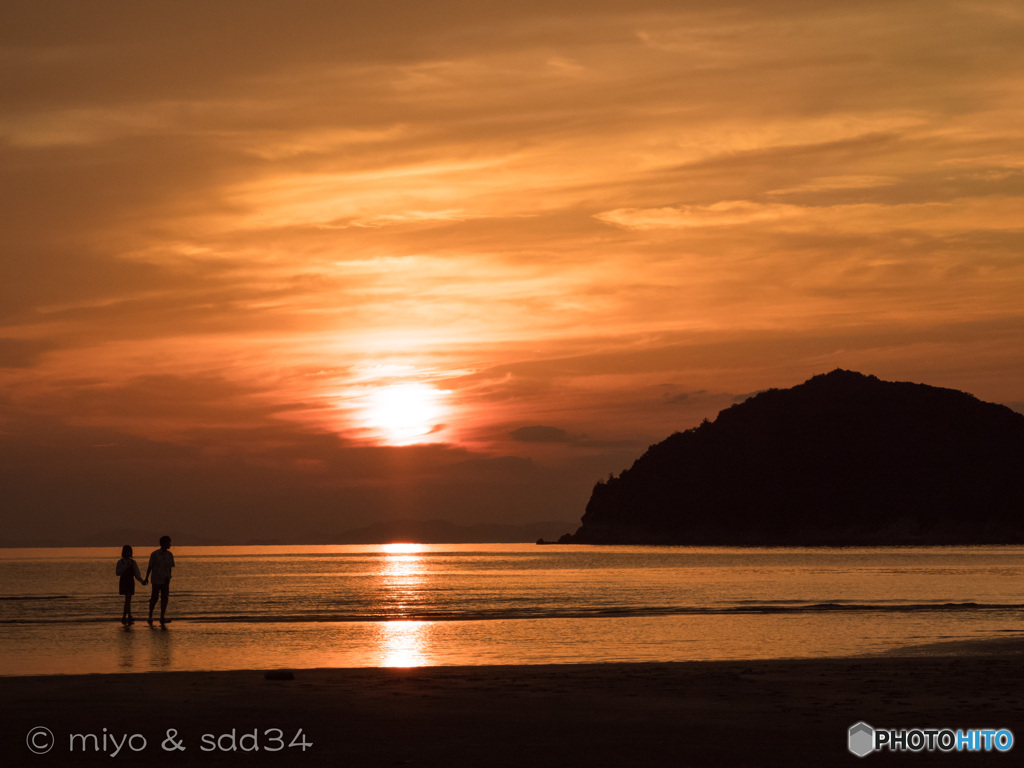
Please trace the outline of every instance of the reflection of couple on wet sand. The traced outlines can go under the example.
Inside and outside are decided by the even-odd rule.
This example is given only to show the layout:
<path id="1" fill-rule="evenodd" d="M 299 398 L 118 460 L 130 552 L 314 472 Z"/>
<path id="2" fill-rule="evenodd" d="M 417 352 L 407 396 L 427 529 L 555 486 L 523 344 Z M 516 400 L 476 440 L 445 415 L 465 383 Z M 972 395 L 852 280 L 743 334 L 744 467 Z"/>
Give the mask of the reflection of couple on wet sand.
<path id="1" fill-rule="evenodd" d="M 162 628 L 166 623 L 166 612 L 169 596 L 169 587 L 171 572 L 175 565 L 173 555 L 170 551 L 171 539 L 167 535 L 159 539 L 160 548 L 151 553 L 145 579 L 141 574 L 137 563 L 132 557 L 132 546 L 125 545 L 122 550 L 122 556 L 115 566 L 115 574 L 120 577 L 119 586 L 119 593 L 125 597 L 121 622 L 127 627 L 135 622 L 131 612 L 131 603 L 135 590 L 135 579 L 145 586 L 152 580 L 152 589 L 149 605 L 148 623 L 152 627 L 154 607 L 159 597 L 161 608 L 159 621 Z"/>

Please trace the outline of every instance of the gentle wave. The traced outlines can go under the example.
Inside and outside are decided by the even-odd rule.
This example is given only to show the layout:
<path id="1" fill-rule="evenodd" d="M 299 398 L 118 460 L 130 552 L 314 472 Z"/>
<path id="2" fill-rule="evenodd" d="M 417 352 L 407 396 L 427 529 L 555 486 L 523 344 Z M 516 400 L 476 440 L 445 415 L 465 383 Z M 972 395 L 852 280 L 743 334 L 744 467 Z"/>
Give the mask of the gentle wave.
<path id="1" fill-rule="evenodd" d="M 209 623 L 318 623 L 408 621 L 480 621 L 542 619 L 631 618 L 696 615 L 807 614 L 838 612 L 899 613 L 966 612 L 989 611 L 1024 611 L 1024 604 L 960 602 L 926 603 L 869 603 L 831 602 L 807 604 L 794 604 L 790 601 L 774 601 L 766 603 L 747 603 L 724 606 L 658 606 L 610 607 L 579 610 L 546 610 L 542 608 L 483 610 L 469 610 L 461 612 L 435 611 L 420 611 L 365 613 L 231 614 L 199 614 L 174 618 L 175 622 Z M 0 620 L 0 625 L 47 625 L 112 623 L 111 617 L 88 617 L 22 618 Z M 141 625 L 145 620 L 136 620 Z"/>
<path id="2" fill-rule="evenodd" d="M 36 601 L 53 600 L 72 599 L 72 597 L 68 595 L 22 596 L 17 595 L 10 596 L 0 596 L 0 601 Z"/>

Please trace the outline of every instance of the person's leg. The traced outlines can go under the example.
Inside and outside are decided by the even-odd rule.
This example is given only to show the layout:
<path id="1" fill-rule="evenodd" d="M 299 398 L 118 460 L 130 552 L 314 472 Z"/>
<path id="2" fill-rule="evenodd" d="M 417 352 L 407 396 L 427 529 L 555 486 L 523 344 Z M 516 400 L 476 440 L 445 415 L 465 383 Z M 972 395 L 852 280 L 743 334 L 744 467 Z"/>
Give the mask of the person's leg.
<path id="1" fill-rule="evenodd" d="M 167 584 L 161 585 L 160 598 L 161 605 L 160 620 L 162 626 L 165 622 L 165 618 L 166 610 L 169 598 L 169 583 Z"/>
<path id="2" fill-rule="evenodd" d="M 154 608 L 158 598 L 159 592 L 159 586 L 152 582 L 152 587 L 151 596 L 149 602 L 148 624 L 152 625 Z"/>
<path id="3" fill-rule="evenodd" d="M 130 607 L 131 595 L 124 595 L 124 601 L 122 619 L 122 623 L 126 623 L 128 616 L 130 612 Z"/>

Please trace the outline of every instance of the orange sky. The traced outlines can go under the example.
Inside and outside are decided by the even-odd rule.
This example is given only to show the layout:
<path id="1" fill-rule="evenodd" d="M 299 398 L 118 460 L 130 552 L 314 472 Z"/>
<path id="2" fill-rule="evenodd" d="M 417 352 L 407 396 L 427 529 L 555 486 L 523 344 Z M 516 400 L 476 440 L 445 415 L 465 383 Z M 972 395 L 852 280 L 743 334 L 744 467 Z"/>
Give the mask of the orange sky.
<path id="1" fill-rule="evenodd" d="M 578 519 L 595 480 L 625 467 L 649 445 L 761 388 L 789 386 L 836 367 L 967 390 L 981 398 L 1024 408 L 1024 45 L 1024 12 L 1018 2 L 379 2 L 239 2 L 5 2 L 0 10 L 0 195 L 0 457 L 15 539 L 57 526 L 79 531 L 173 520 L 177 529 L 223 537 L 246 525 L 255 535 L 285 538 L 407 515 L 473 521 Z"/>

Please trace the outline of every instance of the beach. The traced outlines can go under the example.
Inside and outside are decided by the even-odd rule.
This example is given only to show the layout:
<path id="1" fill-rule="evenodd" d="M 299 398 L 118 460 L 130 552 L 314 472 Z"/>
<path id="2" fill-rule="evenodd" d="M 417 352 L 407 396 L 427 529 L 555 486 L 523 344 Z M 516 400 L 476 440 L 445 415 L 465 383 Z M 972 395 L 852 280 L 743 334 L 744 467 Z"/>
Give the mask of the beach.
<path id="1" fill-rule="evenodd" d="M 0 678 L 3 705 L 2 750 L 6 766 L 149 764 L 213 766 L 525 766 L 838 765 L 858 762 L 847 748 L 847 730 L 860 720 L 879 728 L 1003 728 L 1024 736 L 1024 703 L 1021 698 L 1024 643 L 1010 641 L 922 650 L 917 656 L 751 661 L 525 666 L 328 669 L 293 670 L 294 679 L 269 679 L 264 670 Z M 922 765 L 970 760 L 971 764 L 1010 764 L 1024 746 L 1016 745 L 1008 752 L 870 754 L 867 760 Z M 25 743 L 28 732 L 43 725 L 54 734 L 54 747 L 45 755 L 32 754 Z"/>

